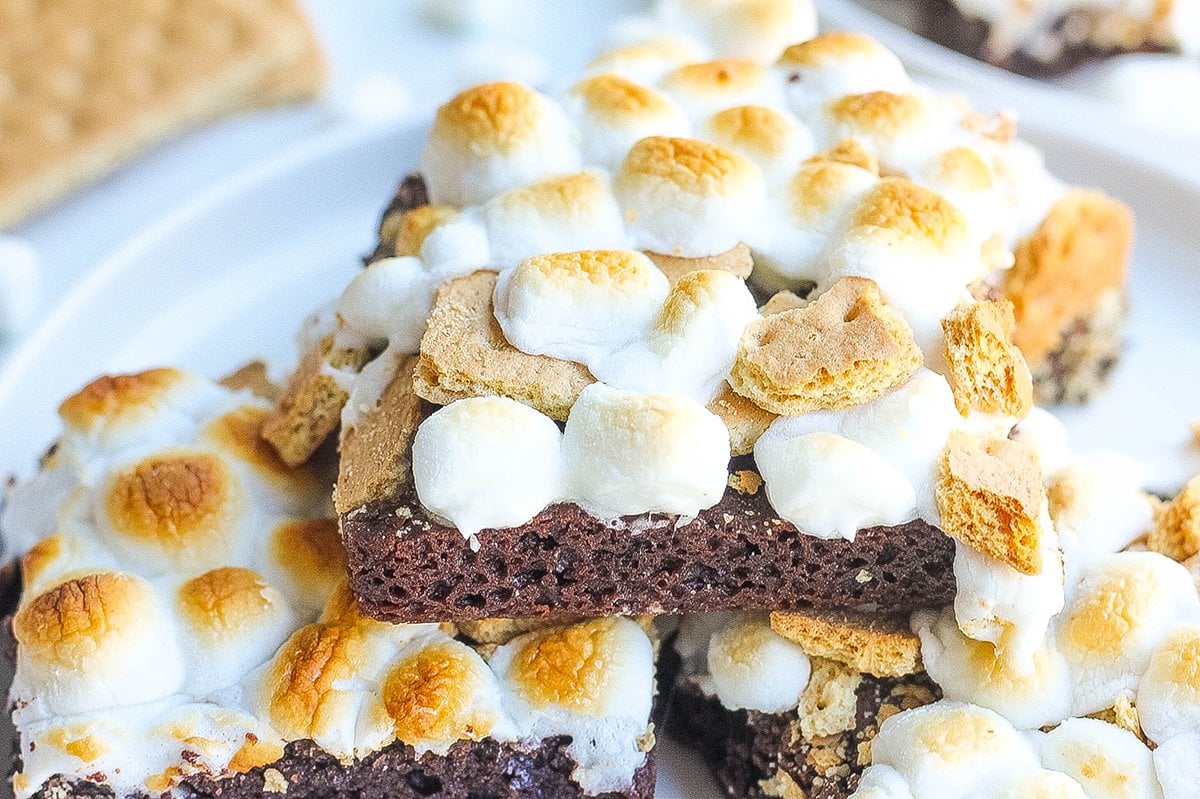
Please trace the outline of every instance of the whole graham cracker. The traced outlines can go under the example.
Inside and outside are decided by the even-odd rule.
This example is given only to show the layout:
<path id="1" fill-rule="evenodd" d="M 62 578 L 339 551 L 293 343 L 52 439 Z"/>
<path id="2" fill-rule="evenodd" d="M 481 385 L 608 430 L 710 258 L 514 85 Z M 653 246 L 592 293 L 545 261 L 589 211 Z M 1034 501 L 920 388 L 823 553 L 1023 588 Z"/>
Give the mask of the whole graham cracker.
<path id="1" fill-rule="evenodd" d="M 0 228 L 8 227 L 59 198 L 75 187 L 97 178 L 163 138 L 248 105 L 259 105 L 312 94 L 323 79 L 324 68 L 296 0 L 44 0 L 34 3 L 0 3 L 0 201 Z"/>

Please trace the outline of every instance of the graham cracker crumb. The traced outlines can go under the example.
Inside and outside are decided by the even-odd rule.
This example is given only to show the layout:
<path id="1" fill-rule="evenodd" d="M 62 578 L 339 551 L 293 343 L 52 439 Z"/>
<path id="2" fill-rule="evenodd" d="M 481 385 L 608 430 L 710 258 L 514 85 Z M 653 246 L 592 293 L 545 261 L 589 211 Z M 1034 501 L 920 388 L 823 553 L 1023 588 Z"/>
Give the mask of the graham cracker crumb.
<path id="1" fill-rule="evenodd" d="M 763 479 L 758 473 L 750 470 L 739 470 L 730 474 L 727 482 L 729 487 L 741 494 L 746 495 L 756 495 L 763 484 Z"/>
<path id="2" fill-rule="evenodd" d="M 1200 553 L 1200 474 L 1188 482 L 1176 497 L 1168 502 L 1156 516 L 1147 537 L 1147 544 L 1150 549 L 1178 561 L 1185 561 Z"/>
<path id="3" fill-rule="evenodd" d="M 753 268 L 753 263 L 749 249 L 745 244 L 739 243 L 733 248 L 721 254 L 696 258 L 684 258 L 672 255 L 649 252 L 644 253 L 667 277 L 672 287 L 686 274 L 703 270 L 717 270 L 729 272 L 743 279 L 748 278 Z"/>
<path id="4" fill-rule="evenodd" d="M 475 643 L 503 645 L 519 635 L 532 631 L 562 624 L 572 624 L 582 619 L 581 616 L 555 616 L 515 619 L 484 619 L 458 622 L 457 626 L 460 633 Z"/>
<path id="5" fill-rule="evenodd" d="M 863 677 L 860 673 L 840 662 L 816 657 L 812 659 L 812 673 L 808 684 L 800 696 L 798 708 L 799 729 L 802 736 L 809 740 L 820 737 L 836 735 L 856 728 L 857 691 Z"/>
<path id="6" fill-rule="evenodd" d="M 777 415 L 763 409 L 750 400 L 734 392 L 727 382 L 722 384 L 717 396 L 708 404 L 707 409 L 722 419 L 730 433 L 731 455 L 736 456 L 751 454 L 757 440 L 770 426 Z"/>
<path id="7" fill-rule="evenodd" d="M 505 396 L 524 403 L 559 421 L 565 420 L 579 393 L 595 380 L 583 365 L 540 355 L 530 355 L 514 347 L 506 340 L 493 312 L 492 299 L 497 274 L 487 271 L 479 271 L 446 283 L 439 289 L 420 347 L 420 355 L 414 378 L 415 393 L 431 402 L 444 405 L 460 399 L 478 396 Z"/>
<path id="8" fill-rule="evenodd" d="M 771 621 L 772 628 L 782 636 L 798 644 L 806 653 L 839 662 L 857 671 L 880 677 L 898 677 L 922 671 L 919 638 L 909 629 L 906 620 L 849 612 L 804 611 L 772 613 Z"/>
<path id="9" fill-rule="evenodd" d="M 268 768 L 263 771 L 263 791 L 269 793 L 287 793 L 289 786 L 287 779 L 281 772 L 274 768 Z"/>
<path id="10" fill-rule="evenodd" d="M 748 325 L 742 337 L 729 381 L 734 390 L 768 411 L 779 414 L 796 415 L 814 410 L 847 408 L 870 401 L 907 380 L 922 363 L 922 355 L 904 318 L 885 302 L 876 284 L 867 278 L 845 277 L 810 305 L 765 317 Z"/>
<path id="11" fill-rule="evenodd" d="M 1133 702 L 1131 692 L 1123 690 L 1118 696 L 1113 706 L 1104 710 L 1091 714 L 1087 717 L 1098 719 L 1118 726 L 1132 733 L 1145 743 L 1150 742 L 1141 729 L 1139 714 Z"/>
<path id="12" fill-rule="evenodd" d="M 979 552 L 1011 566 L 1024 574 L 1039 574 L 1043 566 L 1039 517 L 1043 494 L 1041 472 L 1037 457 L 1033 450 L 1017 442 L 1006 439 L 976 437 L 956 430 L 950 437 L 939 461 L 936 499 L 941 518 L 941 527 L 946 533 Z"/>
<path id="13" fill-rule="evenodd" d="M 945 338 L 945 354 L 956 407 L 965 418 L 971 410 L 1022 417 L 1027 413 L 1032 403 L 1033 384 L 1031 374 L 1023 355 L 1010 341 L 1015 323 L 1012 306 L 1008 300 L 962 303 L 943 319 L 941 323 Z"/>
<path id="14" fill-rule="evenodd" d="M 760 780 L 758 784 L 763 794 L 767 796 L 778 797 L 778 799 L 808 799 L 808 795 L 800 785 L 783 769 L 778 769 L 773 777 Z"/>
<path id="15" fill-rule="evenodd" d="M 776 293 L 759 309 L 762 316 L 768 316 L 794 309 L 807 307 L 812 301 L 804 298 L 790 291 L 784 290 Z"/>

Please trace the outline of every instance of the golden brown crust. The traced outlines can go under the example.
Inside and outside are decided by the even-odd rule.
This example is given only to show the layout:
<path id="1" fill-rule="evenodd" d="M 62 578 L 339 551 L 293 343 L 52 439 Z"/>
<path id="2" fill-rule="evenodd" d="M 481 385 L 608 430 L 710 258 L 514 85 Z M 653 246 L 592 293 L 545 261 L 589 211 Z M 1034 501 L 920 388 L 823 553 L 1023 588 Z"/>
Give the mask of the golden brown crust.
<path id="1" fill-rule="evenodd" d="M 368 360 L 370 354 L 364 349 L 346 349 L 335 347 L 333 337 L 329 335 L 305 353 L 295 371 L 289 379 L 272 412 L 263 423 L 262 435 L 276 450 L 283 462 L 294 467 L 307 462 L 322 444 L 339 427 L 341 410 L 350 396 L 329 369 L 358 372 Z"/>
<path id="2" fill-rule="evenodd" d="M 538 98 L 532 90 L 517 82 L 501 81 L 474 86 L 463 91 L 438 109 L 433 126 L 433 133 L 455 141 L 461 146 L 481 149 L 482 153 L 509 153 L 525 145 L 537 137 L 540 115 L 537 109 Z"/>
<path id="3" fill-rule="evenodd" d="M 883 52 L 884 48 L 870 36 L 856 32 L 830 31 L 786 48 L 777 63 L 782 66 L 818 66 L 830 60 L 840 61 L 854 55 Z"/>
<path id="4" fill-rule="evenodd" d="M 866 150 L 857 139 L 850 138 L 844 140 L 830 149 L 816 154 L 805 160 L 804 164 L 811 165 L 822 163 L 840 163 L 858 167 L 878 176 L 880 169 L 877 159 Z"/>
<path id="5" fill-rule="evenodd" d="M 1068 192 L 1055 203 L 1037 230 L 1017 245 L 1014 266 L 1006 273 L 1003 292 L 1013 302 L 1016 325 L 1014 341 L 1031 363 L 1036 363 L 1058 345 L 1063 334 L 1075 321 L 1089 315 L 1103 293 L 1123 286 L 1132 242 L 1133 217 L 1126 206 L 1100 193 L 1076 189 Z"/>
<path id="6" fill-rule="evenodd" d="M 985 413 L 997 413 L 1021 418 L 1026 414 L 1032 404 L 1033 383 L 1030 371 L 1022 354 L 1010 341 L 1015 322 L 1011 302 L 1003 300 L 961 304 L 943 319 L 941 323 L 945 338 L 945 354 L 956 407 L 964 417 L 973 409 Z"/>
<path id="7" fill-rule="evenodd" d="M 1182 562 L 1200 553 L 1200 474 L 1190 480 L 1173 500 L 1167 503 L 1157 515 L 1147 537 L 1147 545 L 1152 550 Z"/>
<path id="8" fill-rule="evenodd" d="M 838 662 L 856 671 L 880 677 L 899 677 L 922 671 L 919 638 L 909 629 L 906 620 L 848 611 L 771 613 L 771 625 L 776 632 L 797 644 L 808 654 Z"/>
<path id="9" fill-rule="evenodd" d="M 178 370 L 170 368 L 160 368 L 132 374 L 99 377 L 60 404 L 59 414 L 66 424 L 79 429 L 90 429 L 97 421 L 114 417 L 128 411 L 153 404 L 171 388 L 184 380 L 184 374 Z"/>
<path id="10" fill-rule="evenodd" d="M 704 196 L 727 196 L 744 188 L 759 177 L 758 168 L 745 157 L 719 145 L 695 139 L 658 136 L 651 136 L 638 141 L 630 151 L 616 178 L 617 187 L 627 181 L 657 180 L 674 186 L 682 191 Z"/>
<path id="11" fill-rule="evenodd" d="M 223 567 L 205 573 L 188 581 L 180 587 L 178 597 L 183 617 L 209 642 L 219 640 L 227 631 L 240 629 L 257 618 L 271 611 L 273 602 L 266 592 L 268 584 L 260 575 L 246 568 Z"/>
<path id="12" fill-rule="evenodd" d="M 489 735 L 494 724 L 492 713 L 481 713 L 471 700 L 479 676 L 465 646 L 447 641 L 426 646 L 395 664 L 383 682 L 382 697 L 385 710 L 392 720 L 397 740 L 413 743 L 427 741 L 481 740 Z"/>
<path id="13" fill-rule="evenodd" d="M 646 252 L 646 256 L 665 274 L 673 286 L 686 275 L 698 271 L 716 270 L 729 272 L 743 279 L 748 278 L 753 268 L 753 263 L 749 249 L 745 244 L 739 243 L 732 249 L 716 255 L 693 258 L 687 258 L 666 254 Z"/>
<path id="14" fill-rule="evenodd" d="M 110 652 L 120 647 L 122 636 L 139 624 L 153 600 L 148 585 L 129 574 L 105 572 L 88 575 L 67 581 L 34 598 L 17 613 L 14 619 L 14 633 L 18 643 L 26 647 L 40 659 L 68 669 L 84 669 L 91 658 L 102 652 Z"/>
<path id="15" fill-rule="evenodd" d="M 922 355 L 904 318 L 886 303 L 873 280 L 862 278 L 843 278 L 808 307 L 781 312 L 750 323 L 743 334 L 729 381 L 734 390 L 772 413 L 794 415 L 821 409 L 840 409 L 855 406 L 875 398 L 907 380 L 922 363 Z"/>
<path id="16" fill-rule="evenodd" d="M 512 663 L 512 675 L 522 687 L 529 702 L 535 707 L 544 707 L 553 704 L 581 714 L 594 715 L 599 708 L 614 669 L 619 668 L 613 661 L 610 642 L 619 620 L 613 616 L 533 633 L 521 646 Z"/>
<path id="17" fill-rule="evenodd" d="M 283 568 L 297 585 L 317 596 L 327 593 L 344 573 L 347 560 L 336 519 L 305 519 L 286 522 L 280 525 L 273 531 L 268 545 L 275 562 Z"/>
<path id="18" fill-rule="evenodd" d="M 1009 439 L 983 438 L 956 431 L 950 437 L 939 461 L 936 499 L 941 518 L 941 528 L 949 535 L 975 550 L 1029 575 L 1040 573 L 1044 565 L 1041 542 L 1042 531 L 1039 519 L 1043 494 L 1041 471 L 1036 454 L 1032 449 Z"/>
<path id="19" fill-rule="evenodd" d="M 441 405 L 472 396 L 506 396 L 524 403 L 557 420 L 565 420 L 580 392 L 594 380 L 584 365 L 522 352 L 507 342 L 494 315 L 492 301 L 496 277 L 493 272 L 481 271 L 449 282 L 439 289 L 420 348 L 420 356 L 414 376 L 415 391 L 423 398 Z"/>
<path id="20" fill-rule="evenodd" d="M 265 677 L 265 703 L 269 722 L 284 738 L 289 740 L 309 738 L 326 733 L 334 718 L 340 686 L 354 683 L 356 676 L 356 667 L 364 660 L 366 643 L 363 629 L 353 624 L 330 624 L 314 623 L 300 629 L 284 644 L 269 667 Z"/>
<path id="21" fill-rule="evenodd" d="M 339 445 L 340 457 L 338 480 L 334 493 L 334 504 L 338 513 L 343 514 L 374 499 L 393 495 L 409 478 L 412 439 L 423 416 L 422 402 L 413 389 L 413 375 L 417 360 L 415 356 L 398 356 L 393 377 L 384 390 L 376 407 L 363 415 L 356 425 L 343 431 Z"/>

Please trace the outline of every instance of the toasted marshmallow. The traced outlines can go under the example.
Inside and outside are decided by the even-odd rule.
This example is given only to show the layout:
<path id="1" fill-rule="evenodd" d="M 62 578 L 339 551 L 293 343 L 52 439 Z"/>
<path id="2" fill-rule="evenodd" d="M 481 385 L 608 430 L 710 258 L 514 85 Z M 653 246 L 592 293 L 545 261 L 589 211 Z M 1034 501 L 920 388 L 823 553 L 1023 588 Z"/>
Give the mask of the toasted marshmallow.
<path id="1" fill-rule="evenodd" d="M 724 493 L 730 456 L 728 431 L 723 422 L 699 403 L 670 394 L 641 394 L 594 383 L 582 391 L 567 420 L 563 440 L 563 456 L 571 495 L 584 509 L 603 519 L 653 512 L 692 516 L 716 503 Z"/>
<path id="2" fill-rule="evenodd" d="M 117 562 L 111 553 L 101 546 L 89 535 L 81 531 L 60 532 L 42 539 L 28 549 L 21 559 L 21 600 L 25 602 L 70 579 L 93 573 L 117 569 Z"/>
<path id="3" fill-rule="evenodd" d="M 524 352 L 587 363 L 645 334 L 660 310 L 669 290 L 667 278 L 641 253 L 618 250 L 560 253 L 530 258 L 499 277 L 494 294 L 494 313 L 508 341 Z"/>
<path id="4" fill-rule="evenodd" d="M 373 347 L 392 342 L 401 352 L 415 353 L 425 329 L 425 322 L 432 304 L 436 283 L 416 257 L 382 258 L 357 274 L 346 287 L 338 303 L 337 312 L 348 327 L 363 336 Z"/>
<path id="5" fill-rule="evenodd" d="M 620 210 L 603 175 L 594 169 L 550 178 L 505 192 L 489 202 L 483 212 L 491 252 L 490 265 L 501 270 L 514 267 L 524 260 L 538 255 L 587 250 L 618 246 L 625 241 L 624 224 Z"/>
<path id="6" fill-rule="evenodd" d="M 769 713 L 783 713 L 796 707 L 801 693 L 808 684 L 811 673 L 811 662 L 799 646 L 776 633 L 765 619 L 751 619 L 736 623 L 717 632 L 710 640 L 707 656 L 707 667 L 717 694 L 723 706 L 732 710 L 746 709 Z"/>
<path id="7" fill-rule="evenodd" d="M 803 164 L 785 187 L 771 187 L 766 213 L 767 224 L 752 229 L 747 240 L 755 254 L 756 282 L 760 279 L 759 271 L 764 271 L 781 288 L 794 287 L 803 281 L 812 281 L 825 286 L 832 284 L 825 255 L 831 239 L 838 233 L 863 197 L 878 181 L 877 175 L 862 167 L 817 157 Z"/>
<path id="8" fill-rule="evenodd" d="M 1040 407 L 1034 406 L 1029 409 L 1025 417 L 1020 420 L 1010 434 L 1010 438 L 1033 449 L 1038 458 L 1043 476 L 1051 476 L 1069 464 L 1072 456 L 1066 429 L 1062 422 L 1050 412 Z"/>
<path id="9" fill-rule="evenodd" d="M 417 638 L 403 648 L 382 678 L 380 689 L 369 696 L 364 707 L 357 737 L 361 748 L 375 752 L 395 739 L 412 746 L 419 754 L 430 750 L 444 755 L 457 740 L 477 741 L 488 737 L 511 739 L 513 731 L 501 705 L 501 691 L 497 678 L 474 649 L 441 633 L 432 636 Z"/>
<path id="10" fill-rule="evenodd" d="M 1041 738 L 1041 757 L 1046 767 L 1066 774 L 1082 785 L 1087 796 L 1092 799 L 1161 799 L 1162 792 L 1155 775 L 1151 751 L 1132 733 L 1108 722 L 1086 718 L 1070 718 Z"/>
<path id="11" fill-rule="evenodd" d="M 779 105 L 779 87 L 770 71 L 755 61 L 736 59 L 721 59 L 713 61 L 693 63 L 682 66 L 665 76 L 661 83 L 664 89 L 692 119 L 699 121 L 707 119 L 722 109 L 743 105 Z"/>
<path id="12" fill-rule="evenodd" d="M 563 102 L 564 108 L 580 132 L 582 157 L 585 163 L 611 170 L 618 168 L 628 152 L 637 141 L 652 135 L 687 136 L 690 131 L 690 123 L 683 111 L 672 99 L 652 88 L 612 73 L 602 73 L 586 78 L 574 85 Z"/>
<path id="13" fill-rule="evenodd" d="M 1048 482 L 1047 493 L 1051 516 L 1059 533 L 1069 571 L 1074 572 L 1089 560 L 1122 550 L 1148 530 L 1153 520 L 1153 507 L 1149 497 L 1141 488 L 1141 468 L 1135 461 L 1115 453 L 1098 453 L 1079 460 L 1054 474 Z"/>
<path id="14" fill-rule="evenodd" d="M 630 151 L 615 178 L 614 188 L 636 248 L 681 257 L 699 257 L 723 253 L 739 243 L 748 229 L 759 219 L 764 199 L 763 175 L 754 162 L 721 146 L 693 139 L 654 136 L 639 141 Z"/>
<path id="15" fill-rule="evenodd" d="M 1189 799 L 1194 795 L 1196 787 L 1200 782 L 1200 758 L 1196 758 L 1196 752 L 1200 750 L 1200 730 L 1194 730 L 1173 737 L 1158 745 L 1152 755 L 1158 781 L 1162 789 L 1163 799 Z"/>
<path id="16" fill-rule="evenodd" d="M 637 30 L 629 31 L 616 46 L 602 52 L 589 63 L 587 70 L 588 75 L 613 74 L 634 82 L 649 85 L 658 83 L 667 73 L 684 64 L 696 62 L 711 55 L 705 45 L 693 38 L 677 33 L 666 32 L 659 26 L 651 24 L 648 28 L 639 25 Z"/>
<path id="17" fill-rule="evenodd" d="M 906 780 L 894 769 L 889 766 L 879 765 L 870 765 L 864 771 L 859 781 L 856 791 L 851 795 L 851 799 L 914 799 L 913 795 Z"/>
<path id="18" fill-rule="evenodd" d="M 783 72 L 788 102 L 796 113 L 804 117 L 834 98 L 880 91 L 902 93 L 911 89 L 912 83 L 899 59 L 887 49 L 865 34 L 850 32 L 828 32 L 793 45 L 784 50 L 775 67 Z"/>
<path id="19" fill-rule="evenodd" d="M 1138 687 L 1136 706 L 1143 730 L 1153 741 L 1162 742 L 1188 730 L 1200 731 L 1200 625 L 1193 622 L 1178 627 L 1171 632 L 1153 654 Z"/>
<path id="20" fill-rule="evenodd" d="M 266 559 L 265 570 L 271 581 L 280 586 L 292 600 L 298 612 L 309 617 L 315 614 L 345 574 L 346 557 L 336 519 L 293 519 L 282 522 L 275 527 L 266 543 Z"/>
<path id="21" fill-rule="evenodd" d="M 426 179 L 431 201 L 437 204 L 464 206 L 480 203 L 503 191 L 546 176 L 579 169 L 579 156 L 574 133 L 561 110 L 552 100 L 520 83 L 500 82 L 479 85 L 464 91 L 439 108 L 421 159 L 421 170 Z"/>
<path id="22" fill-rule="evenodd" d="M 879 160 L 886 170 L 917 176 L 936 155 L 947 138 L 943 131 L 952 128 L 951 122 L 943 113 L 945 109 L 940 97 L 914 92 L 899 93 L 875 91 L 862 94 L 850 94 L 833 99 L 825 105 L 820 114 L 812 123 L 820 143 L 827 147 L 852 138 Z"/>
<path id="23" fill-rule="evenodd" d="M 478 397 L 460 400 L 438 410 L 420 424 L 412 444 L 412 467 L 414 484 L 423 506 L 449 520 L 468 539 L 483 529 L 511 527 L 528 522 L 546 506 L 562 497 L 564 489 L 560 431 L 552 419 L 517 401 L 502 397 Z"/>
<path id="24" fill-rule="evenodd" d="M 13 553 L 22 553 L 58 531 L 64 507 L 77 492 L 80 476 L 72 464 L 63 463 L 59 457 L 54 462 L 46 465 L 33 477 L 8 491 L 0 513 L 0 528 L 3 532 L 3 544 L 0 548 L 6 558 Z"/>
<path id="25" fill-rule="evenodd" d="M 571 776 L 589 794 L 625 789 L 630 774 L 646 760 L 638 744 L 649 726 L 654 692 L 654 658 L 651 642 L 641 627 L 625 617 L 608 617 L 521 635 L 497 649 L 488 663 L 503 685 L 505 703 L 520 737 L 536 739 L 565 734 L 573 740 L 566 748 L 577 764 Z"/>
<path id="26" fill-rule="evenodd" d="M 1003 786 L 993 795 L 1000 799 L 1089 799 L 1089 795 L 1078 782 L 1067 775 L 1060 772 L 1047 769 L 1040 769 L 1019 774 L 1004 781 Z"/>
<path id="27" fill-rule="evenodd" d="M 930 362 L 932 353 L 941 351 L 941 319 L 959 303 L 971 300 L 965 287 L 977 277 L 981 263 L 977 247 L 972 247 L 965 218 L 947 199 L 904 178 L 885 178 L 866 194 L 854 212 L 845 236 L 829 252 L 832 280 L 849 275 L 868 277 L 876 281 L 887 300 L 901 310 Z"/>
<path id="28" fill-rule="evenodd" d="M 432 228 L 423 239 L 418 253 L 428 273 L 439 283 L 457 277 L 465 275 L 484 267 L 491 267 L 493 259 L 480 207 L 470 207 L 447 222 Z"/>
<path id="29" fill-rule="evenodd" d="M 797 163 L 813 154 L 816 146 L 812 134 L 802 122 L 790 113 L 764 105 L 742 105 L 726 108 L 711 116 L 704 125 L 703 132 L 707 138 L 754 161 L 768 179 L 775 175 L 787 175 Z"/>
<path id="30" fill-rule="evenodd" d="M 1074 672 L 1074 715 L 1083 715 L 1110 708 L 1120 693 L 1136 689 L 1139 676 L 1147 670 L 1152 654 L 1178 620 L 1200 618 L 1200 600 L 1190 576 L 1183 566 L 1163 556 L 1148 552 L 1123 552 L 1096 560 L 1084 567 L 1057 626 L 1058 645 Z"/>
<path id="31" fill-rule="evenodd" d="M 1071 681 L 1064 658 L 1050 645 L 1044 645 L 1034 652 L 1032 669 L 1025 671 L 1013 668 L 1012 664 L 998 656 L 992 644 L 969 639 L 959 630 L 952 608 L 941 611 L 921 611 L 914 615 L 911 623 L 921 640 L 922 661 L 928 674 L 942 689 L 946 699 L 972 703 L 994 710 L 1020 729 L 1031 729 L 1055 723 L 1071 714 Z"/>
<path id="32" fill-rule="evenodd" d="M 1024 737 L 996 712 L 976 706 L 945 700 L 894 715 L 885 720 L 872 744 L 872 762 L 891 767 L 907 781 L 914 796 L 956 799 L 990 795 L 989 791 L 1015 774 L 1039 769 L 1037 755 Z"/>
<path id="33" fill-rule="evenodd" d="M 711 45 L 718 55 L 767 62 L 775 58 L 790 43 L 808 39 L 816 34 L 817 25 L 815 8 L 811 0 L 662 0 L 655 6 L 659 18 L 667 25 L 689 31 Z"/>
<path id="34" fill-rule="evenodd" d="M 159 601 L 149 584 L 134 575 L 120 572 L 102 572 L 79 577 L 52 588 L 24 605 L 14 619 L 13 631 L 19 645 L 17 671 L 11 693 L 19 705 L 15 715 L 29 719 L 44 718 L 49 715 L 67 715 L 116 706 L 150 701 L 173 694 L 182 687 L 184 672 L 175 637 Z"/>
<path id="35" fill-rule="evenodd" d="M 237 526 L 248 514 L 246 490 L 226 460 L 212 452 L 196 449 L 173 449 L 150 455 L 114 471 L 97 497 L 96 517 L 101 538 L 119 554 L 124 554 L 139 564 L 140 569 L 153 574 L 170 569 L 182 574 L 194 574 L 229 562 L 238 536 Z"/>
<path id="36" fill-rule="evenodd" d="M 858 530 L 878 525 L 895 525 L 913 518 L 916 512 L 916 496 L 913 486 L 898 468 L 865 445 L 837 434 L 822 432 L 792 432 L 797 428 L 802 431 L 807 426 L 795 417 L 779 417 L 757 442 L 754 449 L 755 462 L 765 481 L 767 494 L 775 511 L 806 534 L 822 538 L 842 538 L 853 540 Z"/>
<path id="37" fill-rule="evenodd" d="M 1018 674 L 1026 674 L 1038 668 L 1037 658 L 1051 620 L 1064 606 L 1063 567 L 1055 536 L 1045 531 L 1049 529 L 1048 519 L 1044 518 L 1041 552 L 1042 571 L 1035 575 L 1028 575 L 956 541 L 954 567 L 957 586 L 954 609 L 959 628 L 968 638 L 993 645 L 1006 666 Z"/>
<path id="38" fill-rule="evenodd" d="M 704 404 L 713 399 L 728 376 L 736 356 L 738 342 L 746 325 L 758 317 L 756 304 L 744 281 L 731 273 L 719 270 L 701 270 L 686 274 L 673 286 L 648 334 L 611 354 L 587 363 L 593 375 L 612 386 L 645 392 L 667 392 L 681 394 Z"/>
<path id="39" fill-rule="evenodd" d="M 184 636 L 180 641 L 189 672 L 188 686 L 195 696 L 204 696 L 215 690 L 235 685 L 250 670 L 265 663 L 296 627 L 297 619 L 284 595 L 255 572 L 245 568 L 223 567 L 205 573 L 183 583 L 177 591 L 176 602 Z"/>

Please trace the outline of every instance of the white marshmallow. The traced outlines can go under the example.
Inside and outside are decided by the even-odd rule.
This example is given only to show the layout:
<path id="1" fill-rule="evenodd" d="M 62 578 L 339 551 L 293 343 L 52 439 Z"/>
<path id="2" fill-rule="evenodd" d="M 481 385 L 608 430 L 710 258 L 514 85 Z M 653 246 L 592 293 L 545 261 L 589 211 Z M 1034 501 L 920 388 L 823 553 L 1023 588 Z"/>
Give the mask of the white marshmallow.
<path id="1" fill-rule="evenodd" d="M 612 73 L 601 73 L 587 78 L 574 85 L 563 101 L 563 107 L 580 132 L 583 163 L 615 171 L 636 142 L 650 135 L 688 136 L 691 126 L 687 117 L 672 99 L 652 88 Z"/>
<path id="2" fill-rule="evenodd" d="M 375 262 L 357 274 L 346 287 L 338 303 L 337 312 L 348 327 L 362 335 L 375 346 L 391 342 L 400 352 L 415 353 L 419 347 L 437 285 L 418 259 L 413 257 L 392 257 Z"/>
<path id="3" fill-rule="evenodd" d="M 797 118 L 786 111 L 763 105 L 742 105 L 724 109 L 708 118 L 701 129 L 706 138 L 741 154 L 755 162 L 763 173 L 769 184 L 787 180 L 797 164 L 817 150 L 812 132 Z"/>
<path id="4" fill-rule="evenodd" d="M 1029 409 L 1025 417 L 1018 422 L 1011 433 L 1010 438 L 1031 448 L 1037 455 L 1043 475 L 1049 477 L 1068 465 L 1071 459 L 1071 452 L 1066 428 L 1058 418 L 1043 408 L 1035 406 Z"/>
<path id="5" fill-rule="evenodd" d="M 1164 799 L 1191 799 L 1195 794 L 1196 786 L 1200 784 L 1200 758 L 1195 757 L 1200 748 L 1200 730 L 1194 730 L 1173 737 L 1158 745 L 1152 756 L 1158 781 L 1161 787 Z"/>
<path id="6" fill-rule="evenodd" d="M 500 397 L 479 397 L 460 400 L 438 410 L 420 424 L 413 442 L 412 457 L 413 482 L 423 506 L 452 522 L 468 539 L 484 528 L 505 528 L 526 523 L 548 505 L 560 498 L 563 492 L 562 475 L 561 435 L 554 421 L 535 410 L 512 399 Z"/>
<path id="7" fill-rule="evenodd" d="M 1097 719 L 1073 718 L 1067 720 L 1041 738 L 1041 756 L 1045 766 L 1068 775 L 1082 785 L 1089 799 L 1162 799 L 1162 792 L 1155 775 L 1151 752 L 1132 732 Z"/>
<path id="8" fill-rule="evenodd" d="M 445 223 L 431 229 L 421 243 L 419 254 L 427 272 L 435 281 L 430 292 L 430 296 L 440 283 L 456 277 L 463 276 L 481 268 L 495 266 L 485 221 L 479 208 L 471 206 Z"/>
<path id="9" fill-rule="evenodd" d="M 775 67 L 782 72 L 785 83 L 787 100 L 793 111 L 803 117 L 810 115 L 832 98 L 878 91 L 901 93 L 911 89 L 912 83 L 899 59 L 892 53 L 869 37 L 858 33 L 832 32 L 806 40 L 796 39 L 799 43 L 784 50 Z"/>
<path id="10" fill-rule="evenodd" d="M 603 519 L 653 512 L 692 516 L 718 502 L 725 491 L 730 453 L 728 431 L 723 422 L 699 403 L 675 395 L 634 393 L 595 383 L 583 389 L 569 416 L 563 439 L 563 455 L 572 497 L 586 510 Z"/>
<path id="11" fill-rule="evenodd" d="M 1146 532 L 1153 520 L 1153 507 L 1148 496 L 1141 488 L 1143 470 L 1135 461 L 1115 453 L 1098 453 L 1083 457 L 1053 475 L 1051 496 L 1056 500 L 1052 505 L 1052 511 L 1062 544 L 1069 573 L 1074 573 L 1089 560 L 1122 550 Z"/>
<path id="12" fill-rule="evenodd" d="M 537 256 L 500 275 L 494 294 L 494 313 L 509 342 L 525 352 L 588 363 L 645 334 L 658 314 L 669 288 L 667 278 L 644 255 L 630 251 L 588 251 Z"/>
<path id="13" fill-rule="evenodd" d="M 856 791 L 851 795 L 851 799 L 915 799 L 906 781 L 897 771 L 889 766 L 879 765 L 871 765 L 866 768 L 861 777 Z"/>
<path id="14" fill-rule="evenodd" d="M 1163 742 L 1189 730 L 1200 730 L 1200 625 L 1191 623 L 1182 625 L 1171 631 L 1151 657 L 1148 668 L 1141 678 L 1138 688 L 1136 705 L 1143 731 L 1154 741 Z"/>
<path id="15" fill-rule="evenodd" d="M 811 0 L 660 0 L 655 7 L 656 15 L 668 26 L 690 32 L 707 43 L 721 56 L 746 58 L 764 62 L 774 59 L 789 44 L 811 38 L 817 31 L 816 11 Z"/>
<path id="16" fill-rule="evenodd" d="M 717 632 L 710 640 L 707 655 L 707 669 L 722 705 L 731 710 L 747 709 L 772 714 L 785 712 L 794 708 L 811 675 L 811 662 L 800 646 L 777 634 L 766 620 L 750 619 L 736 623 Z"/>
<path id="17" fill-rule="evenodd" d="M 916 496 L 912 485 L 901 471 L 867 446 L 839 435 L 821 432 L 792 435 L 788 429 L 797 426 L 792 419 L 780 416 L 757 442 L 754 449 L 755 462 L 765 481 L 767 494 L 774 510 L 804 533 L 822 538 L 842 538 L 853 540 L 858 530 L 878 525 L 895 525 L 913 518 L 916 511 Z"/>
<path id="18" fill-rule="evenodd" d="M 693 120 L 700 123 L 723 109 L 747 105 L 778 106 L 781 101 L 781 88 L 774 73 L 755 61 L 739 59 L 720 59 L 714 61 L 686 64 L 666 75 L 659 84 L 687 114 Z"/>

